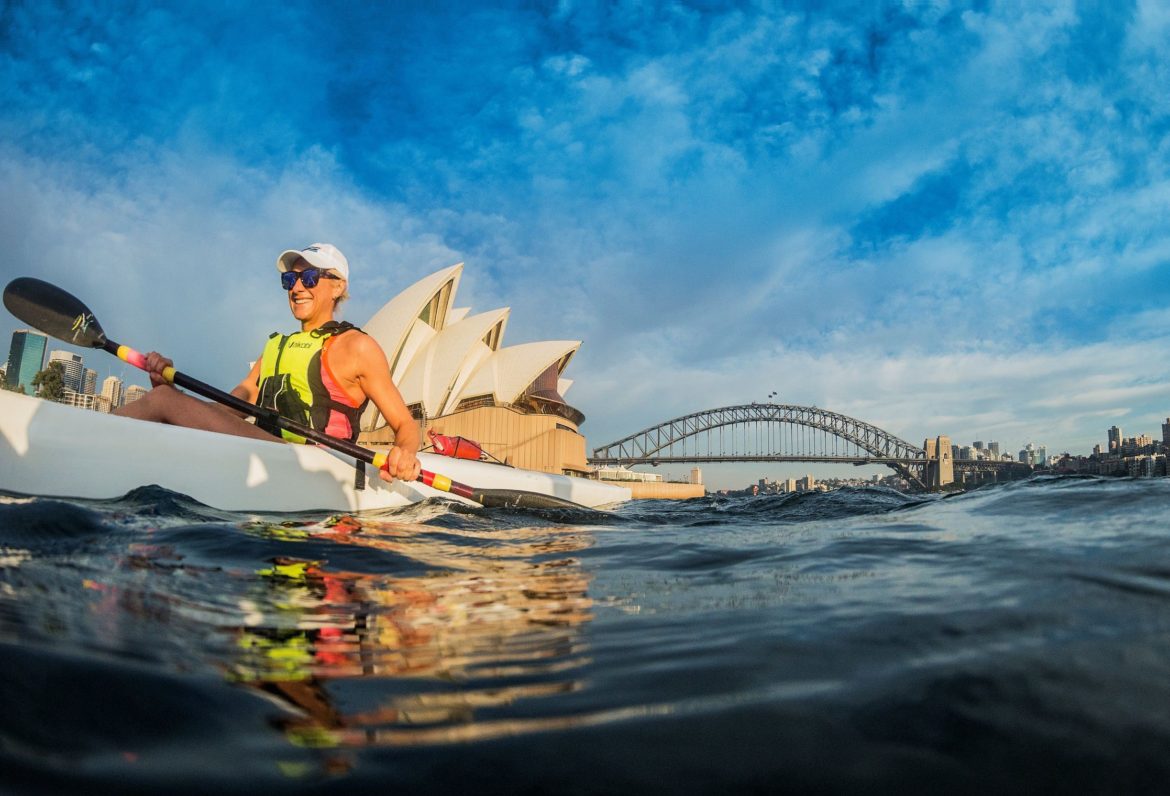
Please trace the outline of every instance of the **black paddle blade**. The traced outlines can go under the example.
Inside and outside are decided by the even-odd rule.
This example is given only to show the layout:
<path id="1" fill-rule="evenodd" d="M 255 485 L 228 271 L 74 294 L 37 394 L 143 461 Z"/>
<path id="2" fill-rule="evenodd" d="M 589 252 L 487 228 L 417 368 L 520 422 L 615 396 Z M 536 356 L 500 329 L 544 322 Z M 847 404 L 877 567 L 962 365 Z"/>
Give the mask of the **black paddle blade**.
<path id="1" fill-rule="evenodd" d="M 17 318 L 38 330 L 68 343 L 81 347 L 102 348 L 106 341 L 106 336 L 99 323 L 87 307 L 74 296 L 52 284 L 31 277 L 21 277 L 11 281 L 4 290 L 3 301 L 6 308 Z"/>
<path id="2" fill-rule="evenodd" d="M 582 511 L 594 511 L 588 507 L 562 498 L 540 493 L 505 489 L 478 489 L 473 491 L 472 499 L 489 508 L 522 508 L 545 509 L 568 509 Z"/>

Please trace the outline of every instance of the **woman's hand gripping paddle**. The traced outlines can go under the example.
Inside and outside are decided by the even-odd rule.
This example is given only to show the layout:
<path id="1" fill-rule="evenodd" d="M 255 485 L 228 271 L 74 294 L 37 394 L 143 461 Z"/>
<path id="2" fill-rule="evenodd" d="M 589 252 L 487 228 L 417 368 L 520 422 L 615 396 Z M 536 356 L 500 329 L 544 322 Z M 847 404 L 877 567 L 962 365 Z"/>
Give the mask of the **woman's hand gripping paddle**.
<path id="1" fill-rule="evenodd" d="M 141 369 L 146 370 L 145 357 L 142 353 L 108 339 L 96 317 L 80 300 L 55 285 L 31 277 L 21 277 L 10 282 L 4 292 L 3 303 L 13 315 L 36 329 L 75 346 L 102 349 Z M 258 418 L 319 444 L 381 469 L 386 465 L 387 455 L 324 434 L 291 421 L 275 412 L 255 405 L 168 367 L 163 372 L 164 378 L 171 383 L 248 415 Z M 557 497 L 528 491 L 504 489 L 477 489 L 423 469 L 417 479 L 426 486 L 460 496 L 488 507 L 593 510 L 585 506 Z"/>

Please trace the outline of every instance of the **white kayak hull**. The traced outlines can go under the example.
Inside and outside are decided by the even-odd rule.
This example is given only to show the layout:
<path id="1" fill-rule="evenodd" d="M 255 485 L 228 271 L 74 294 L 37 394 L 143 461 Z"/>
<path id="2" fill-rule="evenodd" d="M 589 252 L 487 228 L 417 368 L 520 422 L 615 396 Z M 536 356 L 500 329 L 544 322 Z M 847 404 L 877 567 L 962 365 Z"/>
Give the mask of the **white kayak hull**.
<path id="1" fill-rule="evenodd" d="M 140 486 L 154 484 L 191 497 L 207 505 L 230 511 L 365 511 L 404 506 L 433 497 L 459 499 L 416 482 L 387 484 L 366 464 L 365 489 L 355 489 L 355 462 L 322 447 L 252 439 L 135 420 L 71 407 L 0 390 L 0 489 L 31 495 L 106 499 L 118 497 Z M 422 467 L 479 489 L 512 489 L 551 495 L 591 507 L 612 505 L 630 499 L 630 490 L 592 480 L 530 471 L 477 461 L 461 460 L 421 453 Z"/>

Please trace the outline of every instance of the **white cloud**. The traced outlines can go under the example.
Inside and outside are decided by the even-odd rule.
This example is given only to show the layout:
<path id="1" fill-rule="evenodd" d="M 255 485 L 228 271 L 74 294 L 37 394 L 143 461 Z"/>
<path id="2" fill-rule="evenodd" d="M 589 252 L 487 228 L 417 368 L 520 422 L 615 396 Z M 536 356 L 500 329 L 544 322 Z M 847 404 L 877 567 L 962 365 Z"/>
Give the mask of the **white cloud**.
<path id="1" fill-rule="evenodd" d="M 426 223 L 396 206 L 370 200 L 352 186 L 326 153 L 312 152 L 273 176 L 223 157 L 196 151 L 155 156 L 144 151 L 139 169 L 115 176 L 81 171 L 77 163 L 49 163 L 9 150 L 0 153 L 0 178 L 7 188 L 0 202 L 0 229 L 20 255 L 5 258 L 0 274 L 5 282 L 19 275 L 37 276 L 60 285 L 91 306 L 111 338 L 136 348 L 161 350 L 174 358 L 179 369 L 229 388 L 240 379 L 270 332 L 287 328 L 291 324 L 284 293 L 279 290 L 274 263 L 279 251 L 321 240 L 334 240 L 352 261 L 352 297 L 342 313 L 359 324 L 375 312 L 386 299 L 428 271 L 459 261 L 457 255 L 441 243 Z M 103 373 L 115 365 L 96 352 L 87 357 L 87 364 Z"/>

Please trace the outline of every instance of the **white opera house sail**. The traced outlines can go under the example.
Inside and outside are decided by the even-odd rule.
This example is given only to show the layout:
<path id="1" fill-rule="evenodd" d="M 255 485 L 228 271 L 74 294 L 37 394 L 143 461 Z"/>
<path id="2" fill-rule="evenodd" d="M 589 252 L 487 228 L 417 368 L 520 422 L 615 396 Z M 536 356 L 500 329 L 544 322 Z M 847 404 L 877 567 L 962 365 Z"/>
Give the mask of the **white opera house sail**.
<path id="1" fill-rule="evenodd" d="M 492 458 L 521 468 L 578 475 L 586 473 L 585 440 L 578 430 L 585 417 L 562 397 L 572 383 L 562 375 L 582 341 L 544 341 L 504 347 L 503 340 L 510 313 L 508 307 L 475 314 L 453 305 L 464 265 L 457 264 L 421 279 L 389 301 L 361 328 L 379 342 L 386 354 L 394 381 L 411 411 L 425 431 L 475 440 Z M 392 433 L 372 403 L 362 418 L 360 442 L 376 446 L 392 442 Z"/>

